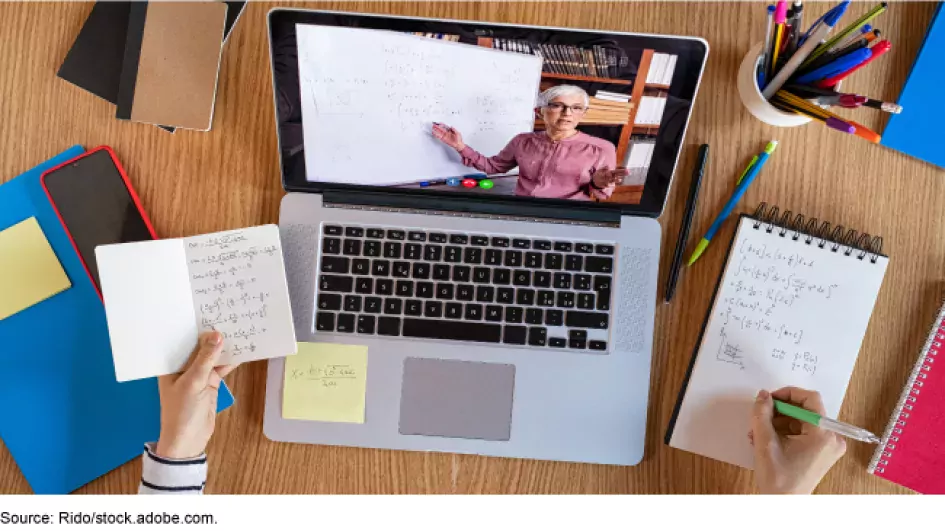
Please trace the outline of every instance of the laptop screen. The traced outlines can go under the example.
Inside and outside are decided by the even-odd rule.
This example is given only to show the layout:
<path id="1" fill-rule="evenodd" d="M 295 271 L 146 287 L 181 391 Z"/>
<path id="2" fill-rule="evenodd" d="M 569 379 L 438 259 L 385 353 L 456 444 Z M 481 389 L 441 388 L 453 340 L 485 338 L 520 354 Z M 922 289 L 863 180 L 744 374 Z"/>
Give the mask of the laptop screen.
<path id="1" fill-rule="evenodd" d="M 270 36 L 283 180 L 287 190 L 319 191 L 357 187 L 387 187 L 404 193 L 457 195 L 482 200 L 494 198 L 567 205 L 580 201 L 582 205 L 657 216 L 664 206 L 708 49 L 699 39 L 310 11 L 274 10 L 270 15 Z"/>

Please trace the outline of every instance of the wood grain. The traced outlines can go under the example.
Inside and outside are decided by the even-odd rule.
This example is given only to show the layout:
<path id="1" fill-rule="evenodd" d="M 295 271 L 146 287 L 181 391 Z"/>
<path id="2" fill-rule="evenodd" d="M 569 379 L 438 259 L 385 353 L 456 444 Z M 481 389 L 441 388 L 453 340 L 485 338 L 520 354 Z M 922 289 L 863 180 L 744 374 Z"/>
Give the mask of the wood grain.
<path id="1" fill-rule="evenodd" d="M 489 3 L 333 2 L 306 5 L 315 8 L 701 36 L 710 42 L 711 51 L 676 180 L 663 216 L 662 291 L 679 225 L 697 144 L 710 142 L 712 153 L 692 233 L 702 233 L 733 189 L 734 178 L 768 139 L 777 138 L 782 145 L 741 203 L 741 211 L 751 210 L 761 201 L 882 235 L 891 261 L 840 417 L 875 431 L 883 430 L 943 292 L 945 250 L 945 172 L 900 154 L 815 125 L 778 130 L 753 119 L 740 105 L 734 81 L 738 65 L 751 44 L 763 38 L 763 7 L 748 3 Z M 172 135 L 147 125 L 116 121 L 113 106 L 55 77 L 55 73 L 92 5 L 79 3 L 0 3 L 0 63 L 0 181 L 5 181 L 74 144 L 112 146 L 124 164 L 161 236 L 176 237 L 278 221 L 280 189 L 265 19 L 270 4 L 250 4 L 224 49 L 213 130 L 207 133 L 180 130 Z M 238 404 L 220 416 L 210 449 L 209 493 L 734 493 L 753 491 L 752 473 L 663 446 L 662 438 L 722 264 L 724 246 L 719 245 L 683 274 L 674 302 L 657 309 L 646 453 L 639 467 L 620 467 L 275 443 L 262 436 L 266 365 L 262 361 L 242 367 L 229 378 Z M 896 100 L 936 4 L 896 2 L 876 24 L 895 45 L 887 57 L 849 79 L 844 88 L 887 100 Z M 906 491 L 864 472 L 872 448 L 851 443 L 849 453 L 825 478 L 819 492 L 893 493 Z M 135 491 L 141 464 L 136 460 L 80 489 L 84 493 L 127 493 Z M 30 490 L 5 447 L 0 449 L 0 492 L 26 493 Z M 874 110 L 859 110 L 855 115 L 862 124 L 881 130 L 886 118 Z M 814 21 L 829 5 L 813 2 L 805 18 Z M 729 240 L 735 224 L 727 224 L 717 240 Z M 851 6 L 854 17 L 870 8 L 865 2 Z"/>

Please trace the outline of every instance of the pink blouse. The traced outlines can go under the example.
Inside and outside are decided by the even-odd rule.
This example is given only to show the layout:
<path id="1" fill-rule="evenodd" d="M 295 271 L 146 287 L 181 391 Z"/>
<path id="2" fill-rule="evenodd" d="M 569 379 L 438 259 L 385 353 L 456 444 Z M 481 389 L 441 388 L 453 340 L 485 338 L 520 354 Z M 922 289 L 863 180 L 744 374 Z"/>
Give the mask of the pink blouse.
<path id="1" fill-rule="evenodd" d="M 603 139 L 579 132 L 575 135 L 555 143 L 542 131 L 516 135 L 496 156 L 487 158 L 467 145 L 460 153 L 464 164 L 489 174 L 505 173 L 518 166 L 519 174 L 515 195 L 545 198 L 556 198 L 590 200 L 592 193 L 596 198 L 607 199 L 612 193 L 615 185 L 599 190 L 591 186 L 591 175 L 599 169 L 616 169 L 616 152 L 613 144 Z"/>

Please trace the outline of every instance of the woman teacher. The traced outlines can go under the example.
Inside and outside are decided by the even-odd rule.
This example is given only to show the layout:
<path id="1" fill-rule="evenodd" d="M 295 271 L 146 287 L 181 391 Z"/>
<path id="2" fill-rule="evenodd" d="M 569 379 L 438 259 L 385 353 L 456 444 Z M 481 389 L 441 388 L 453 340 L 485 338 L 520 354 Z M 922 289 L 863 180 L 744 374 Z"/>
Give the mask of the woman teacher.
<path id="1" fill-rule="evenodd" d="M 486 157 L 464 143 L 460 132 L 444 124 L 434 124 L 432 132 L 434 137 L 456 150 L 461 155 L 464 164 L 489 174 L 505 173 L 517 166 L 520 170 L 515 195 L 536 197 L 585 200 L 609 198 L 618 182 L 628 174 L 626 169 L 616 169 L 616 153 L 614 145 L 606 140 L 582 133 L 576 129 L 589 106 L 589 97 L 582 88 L 572 85 L 557 85 L 546 90 L 538 96 L 536 112 L 544 122 L 546 130 L 516 135 L 496 156 Z"/>

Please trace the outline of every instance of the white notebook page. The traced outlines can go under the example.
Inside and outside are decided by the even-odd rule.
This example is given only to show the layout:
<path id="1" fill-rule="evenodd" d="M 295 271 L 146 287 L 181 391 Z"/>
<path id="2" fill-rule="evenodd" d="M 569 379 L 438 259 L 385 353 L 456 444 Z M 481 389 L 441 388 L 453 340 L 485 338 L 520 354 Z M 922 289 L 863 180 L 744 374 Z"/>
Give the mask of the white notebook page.
<path id="1" fill-rule="evenodd" d="M 769 234 L 765 229 L 771 226 L 746 217 L 741 219 L 670 441 L 671 446 L 751 469 L 754 460 L 748 436 L 753 400 L 759 389 L 775 390 L 788 384 L 821 392 L 829 417 L 837 417 L 889 260 L 872 254 L 860 261 L 858 250 L 845 257 L 846 246 L 833 253 L 830 241 L 821 250 L 818 238 L 808 245 L 804 234 L 795 242 L 791 230 L 783 237 L 778 226 Z"/>

